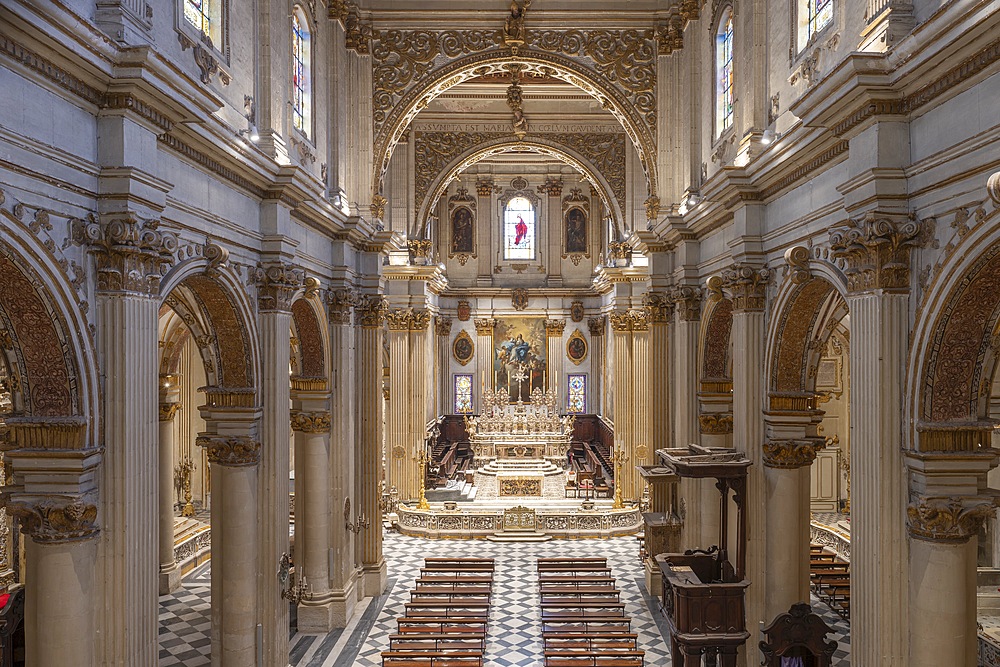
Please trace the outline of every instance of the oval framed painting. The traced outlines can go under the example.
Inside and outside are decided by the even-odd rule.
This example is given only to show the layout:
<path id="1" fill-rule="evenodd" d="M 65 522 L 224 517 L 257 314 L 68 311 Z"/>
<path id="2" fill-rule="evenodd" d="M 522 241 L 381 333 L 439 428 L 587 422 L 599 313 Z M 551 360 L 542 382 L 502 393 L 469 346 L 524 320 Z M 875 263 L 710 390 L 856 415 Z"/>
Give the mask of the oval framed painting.
<path id="1" fill-rule="evenodd" d="M 570 361 L 577 365 L 581 364 L 586 358 L 588 353 L 588 344 L 586 339 L 578 328 L 570 337 L 567 342 L 567 356 Z"/>
<path id="2" fill-rule="evenodd" d="M 467 332 L 463 330 L 458 334 L 453 343 L 453 355 L 456 361 L 463 366 L 469 363 L 475 355 L 474 342 Z"/>

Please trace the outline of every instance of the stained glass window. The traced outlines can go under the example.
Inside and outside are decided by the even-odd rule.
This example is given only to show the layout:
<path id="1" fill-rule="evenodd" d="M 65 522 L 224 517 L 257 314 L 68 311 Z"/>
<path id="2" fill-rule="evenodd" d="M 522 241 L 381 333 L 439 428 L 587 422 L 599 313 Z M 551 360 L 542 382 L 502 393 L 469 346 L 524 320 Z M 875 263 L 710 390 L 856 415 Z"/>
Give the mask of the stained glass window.
<path id="1" fill-rule="evenodd" d="M 807 0 L 808 8 L 808 33 L 807 38 L 811 39 L 831 22 L 833 17 L 833 0 Z"/>
<path id="2" fill-rule="evenodd" d="M 716 103 L 716 130 L 719 135 L 733 124 L 733 102 L 734 98 L 733 79 L 733 22 L 731 9 L 727 9 L 720 24 L 719 30 L 716 37 L 716 60 L 717 80 Z"/>
<path id="3" fill-rule="evenodd" d="M 535 258 L 535 240 L 536 236 L 535 211 L 530 201 L 524 197 L 514 197 L 508 203 L 504 212 L 504 259 L 511 260 L 531 260 Z"/>
<path id="4" fill-rule="evenodd" d="M 184 0 L 184 13 L 186 20 L 205 35 L 212 36 L 211 26 L 210 0 Z"/>
<path id="5" fill-rule="evenodd" d="M 578 375 L 568 375 L 568 412 L 578 414 L 586 412 L 586 392 L 587 376 L 582 374 Z"/>
<path id="6" fill-rule="evenodd" d="M 472 381 L 472 375 L 463 374 L 454 376 L 455 414 L 471 414 L 473 410 Z"/>
<path id="7" fill-rule="evenodd" d="M 294 127 L 303 133 L 308 134 L 311 122 L 311 106 L 310 47 L 310 34 L 307 21 L 300 8 L 296 7 L 292 15 L 292 36 L 293 56 L 292 60 L 293 104 L 293 119 Z"/>

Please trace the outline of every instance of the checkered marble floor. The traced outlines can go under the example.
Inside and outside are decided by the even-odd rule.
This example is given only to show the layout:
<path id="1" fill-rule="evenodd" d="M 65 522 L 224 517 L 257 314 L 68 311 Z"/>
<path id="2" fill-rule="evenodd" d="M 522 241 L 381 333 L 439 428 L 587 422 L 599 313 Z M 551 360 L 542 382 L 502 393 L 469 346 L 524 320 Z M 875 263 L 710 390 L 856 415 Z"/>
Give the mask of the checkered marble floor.
<path id="1" fill-rule="evenodd" d="M 290 663 L 296 667 L 381 667 L 381 651 L 388 648 L 388 635 L 396 631 L 396 618 L 402 616 L 423 559 L 428 556 L 491 557 L 496 560 L 494 595 L 485 664 L 489 667 L 537 667 L 541 665 L 540 615 L 535 563 L 536 558 L 563 555 L 607 557 L 642 649 L 646 651 L 646 665 L 670 665 L 666 629 L 655 600 L 645 590 L 643 570 L 636 556 L 638 547 L 633 537 L 604 540 L 555 540 L 543 543 L 497 543 L 486 541 L 435 541 L 386 533 L 384 547 L 389 579 L 389 591 L 378 598 L 367 600 L 363 617 L 346 629 L 323 636 L 299 634 L 293 637 Z M 209 569 L 207 565 L 192 571 L 180 592 L 160 598 L 160 667 L 209 665 Z M 835 631 L 829 638 L 839 642 L 832 667 L 849 667 L 849 626 L 815 597 L 812 606 Z"/>

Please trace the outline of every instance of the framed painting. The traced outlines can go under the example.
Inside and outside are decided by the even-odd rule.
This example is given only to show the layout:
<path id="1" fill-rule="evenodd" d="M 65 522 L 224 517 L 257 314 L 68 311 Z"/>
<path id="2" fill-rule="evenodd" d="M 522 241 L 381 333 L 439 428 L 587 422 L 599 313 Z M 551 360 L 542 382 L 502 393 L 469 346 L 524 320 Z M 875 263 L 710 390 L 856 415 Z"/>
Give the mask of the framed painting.
<path id="1" fill-rule="evenodd" d="M 578 328 L 570 337 L 567 342 L 567 358 L 573 363 L 577 365 L 581 364 L 586 359 L 588 352 L 588 344 L 586 339 Z"/>
<path id="2" fill-rule="evenodd" d="M 474 356 L 475 349 L 473 340 L 469 334 L 463 330 L 456 337 L 453 343 L 453 355 L 456 361 L 463 366 L 468 364 Z"/>

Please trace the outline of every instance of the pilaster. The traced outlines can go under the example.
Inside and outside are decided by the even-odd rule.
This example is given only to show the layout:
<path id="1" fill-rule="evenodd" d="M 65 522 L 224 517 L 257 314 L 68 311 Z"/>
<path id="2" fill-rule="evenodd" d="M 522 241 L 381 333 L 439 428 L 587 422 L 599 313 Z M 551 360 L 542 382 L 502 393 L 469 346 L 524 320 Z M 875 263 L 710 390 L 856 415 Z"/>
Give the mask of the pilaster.
<path id="1" fill-rule="evenodd" d="M 645 297 L 645 306 L 650 324 L 650 362 L 649 366 L 650 382 L 650 415 L 652 440 L 650 458 L 657 449 L 664 449 L 672 446 L 671 402 L 672 340 L 671 332 L 673 325 L 674 305 L 666 292 L 649 292 Z"/>
<path id="2" fill-rule="evenodd" d="M 425 411 L 429 386 L 427 350 L 429 323 L 432 316 L 428 310 L 408 308 L 389 310 L 386 317 L 390 347 L 390 393 L 386 411 L 386 451 L 387 457 L 386 486 L 397 488 L 402 499 L 411 500 L 418 498 L 421 469 L 418 459 L 424 447 L 427 416 Z"/>
<path id="3" fill-rule="evenodd" d="M 180 402 L 166 400 L 159 403 L 159 469 L 159 582 L 158 591 L 160 595 L 170 594 L 181 586 L 181 572 L 174 559 L 174 510 L 173 506 L 174 488 L 173 472 L 174 468 L 174 419 L 180 407 Z"/>
<path id="4" fill-rule="evenodd" d="M 588 318 L 588 326 L 591 338 L 591 367 L 590 390 L 593 403 L 592 410 L 602 416 L 607 415 L 607 403 L 609 399 L 607 392 L 605 377 L 607 370 L 605 356 L 606 347 L 605 336 L 606 326 L 604 316 Z"/>
<path id="5" fill-rule="evenodd" d="M 454 407 L 451 403 L 451 378 L 449 374 L 451 349 L 450 344 L 451 340 L 452 318 L 443 316 L 435 316 L 434 329 L 437 344 L 436 351 L 436 363 L 434 367 L 437 371 L 438 390 L 437 395 L 436 415 L 444 414 L 453 412 Z"/>
<path id="6" fill-rule="evenodd" d="M 676 389 L 674 393 L 674 444 L 680 448 L 699 443 L 698 407 L 697 398 L 699 389 L 698 354 L 702 296 L 700 288 L 686 285 L 674 288 L 671 293 L 671 299 L 675 306 L 675 317 L 674 356 Z"/>
<path id="7" fill-rule="evenodd" d="M 565 384 L 564 356 L 564 334 L 566 323 L 565 319 L 559 320 L 545 320 L 544 324 L 546 333 L 548 388 L 554 391 L 557 398 L 557 404 L 560 410 L 567 405 L 567 390 Z"/>
<path id="8" fill-rule="evenodd" d="M 490 231 L 489 233 L 480 233 L 476 235 L 477 252 L 478 256 L 477 285 L 481 287 L 488 287 L 492 285 L 493 260 L 494 256 L 491 252 L 491 245 L 494 232 Z M 478 199 L 477 208 L 481 215 L 490 216 L 493 209 L 494 182 L 490 179 L 481 179 L 476 182 L 476 190 Z M 484 231 L 490 227 L 484 227 Z"/>
<path id="9" fill-rule="evenodd" d="M 476 329 L 476 358 L 479 392 L 476 396 L 476 413 L 482 413 L 482 398 L 484 394 L 494 390 L 493 356 L 493 333 L 498 321 L 493 318 L 478 318 L 473 321 Z"/>
<path id="10" fill-rule="evenodd" d="M 623 499 L 636 501 L 641 495 L 641 480 L 634 467 L 644 463 L 652 456 L 648 393 L 645 388 L 649 386 L 648 361 L 649 326 L 648 315 L 644 308 L 612 312 L 609 317 L 613 331 L 614 345 L 614 396 L 615 454 L 626 458 L 618 464 L 615 483 L 621 487 Z"/>

